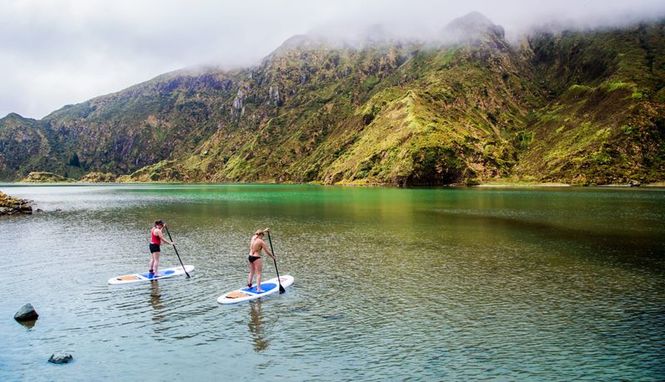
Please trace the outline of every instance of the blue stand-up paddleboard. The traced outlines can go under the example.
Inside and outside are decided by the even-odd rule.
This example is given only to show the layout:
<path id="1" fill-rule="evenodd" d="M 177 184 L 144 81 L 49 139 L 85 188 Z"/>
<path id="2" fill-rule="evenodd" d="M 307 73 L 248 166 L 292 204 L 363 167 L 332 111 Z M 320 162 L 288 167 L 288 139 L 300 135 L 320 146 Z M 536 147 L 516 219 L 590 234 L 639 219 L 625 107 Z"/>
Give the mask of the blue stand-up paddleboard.
<path id="1" fill-rule="evenodd" d="M 223 304 L 231 304 L 256 299 L 279 292 L 278 278 L 273 278 L 261 283 L 261 288 L 263 291 L 259 293 L 256 292 L 256 286 L 249 288 L 247 287 L 228 292 L 220 296 L 217 300 L 218 303 Z M 286 288 L 294 283 L 294 278 L 289 275 L 282 275 L 279 280 L 281 283 L 282 287 Z"/>
<path id="2" fill-rule="evenodd" d="M 108 280 L 108 284 L 123 284 L 163 279 L 186 274 L 182 267 L 178 266 L 178 267 L 167 268 L 159 270 L 158 274 L 149 274 L 148 272 L 142 273 L 130 274 L 118 276 L 112 278 Z M 194 269 L 194 265 L 185 265 L 186 273 L 191 273 Z"/>

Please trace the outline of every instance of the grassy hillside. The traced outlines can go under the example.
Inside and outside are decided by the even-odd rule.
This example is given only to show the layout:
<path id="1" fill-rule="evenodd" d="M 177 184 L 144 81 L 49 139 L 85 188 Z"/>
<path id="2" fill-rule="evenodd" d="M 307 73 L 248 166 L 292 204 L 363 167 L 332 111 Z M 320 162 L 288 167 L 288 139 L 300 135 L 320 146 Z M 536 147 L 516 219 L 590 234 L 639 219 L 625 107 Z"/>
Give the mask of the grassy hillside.
<path id="1" fill-rule="evenodd" d="M 46 122 L 22 117 L 13 113 L 0 120 L 0 179 L 6 179 L 13 180 L 21 178 L 36 169 L 50 169 L 61 174 L 76 176 L 80 176 L 83 172 L 74 160 L 75 156 L 69 156 L 58 146 L 55 135 Z"/>
<path id="2" fill-rule="evenodd" d="M 99 97 L 83 103 L 64 107 L 43 119 L 48 122 L 55 135 L 59 145 L 76 152 L 83 167 L 90 170 L 123 174 L 164 159 L 177 157 L 189 152 L 216 129 L 218 120 L 223 116 L 222 110 L 224 102 L 229 100 L 232 83 L 222 72 L 200 74 L 182 71 L 165 75 L 115 94 Z"/>
<path id="3" fill-rule="evenodd" d="M 592 34 L 540 34 L 530 41 L 534 65 L 543 76 L 550 100 L 545 106 L 532 112 L 527 128 L 530 137 L 528 148 L 521 156 L 515 174 L 546 180 L 564 181 L 581 184 L 598 184 L 634 181 L 651 182 L 662 180 L 665 174 L 665 69 L 665 36 L 664 23 L 650 26 L 643 25 L 628 29 L 599 32 Z"/>
<path id="4" fill-rule="evenodd" d="M 121 181 L 250 182 L 306 182 L 409 185 L 471 184 L 502 178 L 596 184 L 632 181 L 650 182 L 664 179 L 665 36 L 662 23 L 613 30 L 532 34 L 520 48 L 505 42 L 502 29 L 476 12 L 449 24 L 438 43 L 402 42 L 383 39 L 352 45 L 331 42 L 311 36 L 295 36 L 254 67 L 230 72 L 215 68 L 170 73 L 126 90 L 60 109 L 38 122 L 11 115 L 0 121 L 0 179 L 15 179 L 35 170 L 45 170 L 76 178 L 91 171 L 123 176 Z"/>
<path id="5" fill-rule="evenodd" d="M 333 46 L 303 37 L 288 42 L 265 60 L 262 65 L 247 74 L 247 78 L 234 101 L 236 121 L 224 125 L 192 155 L 181 160 L 167 161 L 142 169 L 124 180 L 139 180 L 304 182 L 413 185 L 438 185 L 456 183 L 471 183 L 498 176 L 507 176 L 515 164 L 517 153 L 513 144 L 530 109 L 541 102 L 529 68 L 518 53 L 506 45 L 502 35 L 482 30 L 472 44 L 463 43 L 434 46 L 420 44 L 384 43 L 359 48 Z"/>

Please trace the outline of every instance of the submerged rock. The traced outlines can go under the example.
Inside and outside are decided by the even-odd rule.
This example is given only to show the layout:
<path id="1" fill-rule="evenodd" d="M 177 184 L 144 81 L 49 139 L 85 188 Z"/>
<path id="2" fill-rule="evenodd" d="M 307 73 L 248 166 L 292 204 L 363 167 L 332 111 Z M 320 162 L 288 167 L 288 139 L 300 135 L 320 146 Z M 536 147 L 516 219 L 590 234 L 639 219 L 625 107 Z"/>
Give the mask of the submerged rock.
<path id="1" fill-rule="evenodd" d="M 15 320 L 21 322 L 32 321 L 36 320 L 39 316 L 33 306 L 29 302 L 19 309 L 16 313 L 14 317 Z"/>
<path id="2" fill-rule="evenodd" d="M 27 329 L 32 329 L 36 324 L 37 320 L 35 319 L 36 320 L 22 321 L 18 321 L 19 325 L 20 324 Z"/>
<path id="3" fill-rule="evenodd" d="M 336 320 L 344 318 L 344 314 L 340 312 L 330 312 L 332 313 L 323 314 L 321 317 L 328 320 Z"/>
<path id="4" fill-rule="evenodd" d="M 71 354 L 63 353 L 55 353 L 53 354 L 52 354 L 48 361 L 48 362 L 56 364 L 65 364 L 70 362 L 73 360 L 73 356 Z"/>

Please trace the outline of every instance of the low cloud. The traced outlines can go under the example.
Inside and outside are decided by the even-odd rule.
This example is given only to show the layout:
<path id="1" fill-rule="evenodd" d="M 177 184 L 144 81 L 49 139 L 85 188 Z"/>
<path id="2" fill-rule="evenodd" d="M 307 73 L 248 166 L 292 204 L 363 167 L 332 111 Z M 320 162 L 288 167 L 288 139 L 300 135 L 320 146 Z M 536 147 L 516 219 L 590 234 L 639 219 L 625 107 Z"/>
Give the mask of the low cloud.
<path id="1" fill-rule="evenodd" d="M 392 35 L 408 38 L 424 38 L 440 31 L 450 21 L 472 11 L 479 11 L 504 28 L 510 39 L 531 28 L 553 22 L 569 27 L 590 28 L 656 18 L 665 16 L 665 4 L 662 0 L 610 1 L 589 0 L 583 1 L 564 0 L 553 2 L 503 1 L 368 0 L 364 1 L 346 0 L 248 0 L 241 2 L 206 0 L 179 1 L 91 0 L 11 0 L 0 3 L 0 71 L 4 74 L 0 91 L 0 116 L 13 112 L 39 119 L 59 107 L 119 90 L 169 71 L 199 65 L 241 66 L 255 63 L 293 35 L 315 31 L 328 34 L 332 37 L 353 35 L 378 24 Z"/>

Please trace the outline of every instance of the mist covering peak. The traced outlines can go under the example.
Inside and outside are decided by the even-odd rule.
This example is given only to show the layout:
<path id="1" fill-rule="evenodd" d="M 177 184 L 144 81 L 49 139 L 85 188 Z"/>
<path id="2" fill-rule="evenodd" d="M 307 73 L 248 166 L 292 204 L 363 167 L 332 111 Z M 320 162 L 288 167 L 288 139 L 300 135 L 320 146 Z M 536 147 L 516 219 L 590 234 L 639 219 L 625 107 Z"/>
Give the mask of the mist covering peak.
<path id="1" fill-rule="evenodd" d="M 505 31 L 503 27 L 494 23 L 488 18 L 479 12 L 471 12 L 471 13 L 453 20 L 443 29 L 442 34 L 444 39 L 450 42 L 461 43 L 467 42 L 474 43 L 483 40 L 488 37 L 499 40 L 504 40 L 505 36 Z"/>

